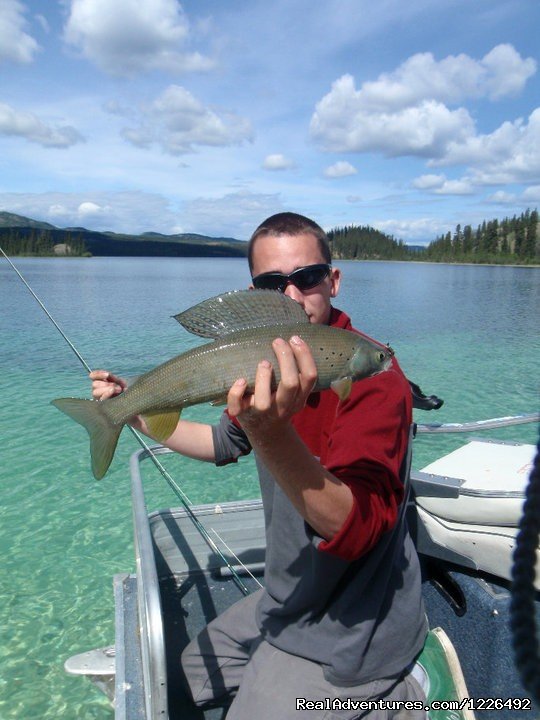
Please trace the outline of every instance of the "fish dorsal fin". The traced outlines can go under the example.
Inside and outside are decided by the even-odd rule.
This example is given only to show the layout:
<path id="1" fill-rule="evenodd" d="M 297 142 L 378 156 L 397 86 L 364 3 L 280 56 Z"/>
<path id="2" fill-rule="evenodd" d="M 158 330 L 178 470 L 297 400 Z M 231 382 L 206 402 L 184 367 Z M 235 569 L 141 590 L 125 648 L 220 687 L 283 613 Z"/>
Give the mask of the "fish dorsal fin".
<path id="1" fill-rule="evenodd" d="M 188 331 L 201 337 L 218 338 L 240 330 L 269 326 L 299 324 L 309 323 L 309 318 L 301 306 L 289 297 L 273 290 L 241 290 L 222 294 L 204 301 L 173 317 Z"/>

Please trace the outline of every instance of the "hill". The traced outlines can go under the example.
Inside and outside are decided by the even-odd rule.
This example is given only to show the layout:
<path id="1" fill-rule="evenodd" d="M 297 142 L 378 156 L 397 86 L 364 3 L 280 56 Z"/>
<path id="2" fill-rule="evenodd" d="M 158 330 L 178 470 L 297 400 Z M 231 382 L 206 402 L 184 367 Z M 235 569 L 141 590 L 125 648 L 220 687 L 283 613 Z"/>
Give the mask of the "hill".
<path id="1" fill-rule="evenodd" d="M 55 226 L 45 222 L 35 220 L 12 213 L 2 211 L 0 214 L 0 228 L 19 227 L 27 227 L 43 229 L 56 229 Z"/>
<path id="2" fill-rule="evenodd" d="M 397 260 L 406 259 L 409 254 L 407 246 L 401 241 L 397 241 L 392 237 L 369 226 L 358 226 L 352 225 L 342 228 L 336 228 L 328 232 L 328 236 L 331 246 L 333 256 L 338 259 L 388 259 Z"/>
<path id="3" fill-rule="evenodd" d="M 245 257 L 247 247 L 245 243 L 236 239 L 222 237 L 216 238 L 195 234 L 181 234 L 167 235 L 151 232 L 135 235 L 106 232 L 95 232 L 81 227 L 59 228 L 52 225 L 8 212 L 0 212 L 0 245 L 8 255 L 35 255 L 42 256 L 65 255 L 128 256 L 215 257 Z"/>

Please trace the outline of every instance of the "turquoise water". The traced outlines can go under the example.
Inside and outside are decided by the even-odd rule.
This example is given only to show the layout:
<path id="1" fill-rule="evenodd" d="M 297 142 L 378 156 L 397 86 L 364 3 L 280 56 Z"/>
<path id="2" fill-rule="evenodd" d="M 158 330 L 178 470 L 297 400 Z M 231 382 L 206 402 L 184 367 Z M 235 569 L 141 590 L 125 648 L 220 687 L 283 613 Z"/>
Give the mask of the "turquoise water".
<path id="1" fill-rule="evenodd" d="M 0 548 L 3 566 L 0 578 L 0 719 L 90 718 L 111 720 L 113 714 L 106 701 L 87 681 L 65 675 L 62 662 L 74 653 L 113 642 L 112 575 L 134 569 L 127 460 L 137 446 L 130 434 L 124 432 L 109 474 L 99 483 L 91 477 L 86 433 L 48 403 L 58 396 L 88 396 L 89 385 L 83 368 L 4 259 L 0 264 L 0 380 L 2 392 L 0 486 Z M 344 278 L 338 304 L 352 316 L 355 326 L 394 347 L 405 372 L 427 392 L 441 395 L 446 404 L 436 413 L 417 412 L 417 421 L 458 422 L 534 411 L 538 409 L 540 269 L 409 264 L 341 262 Z M 211 295 L 248 285 L 248 274 L 244 260 L 97 258 L 89 259 L 18 259 L 14 262 L 92 368 L 105 367 L 128 377 L 139 374 L 201 340 L 188 335 L 169 316 Z M 193 502 L 253 496 L 256 492 L 252 459 L 246 458 L 236 467 L 218 469 L 176 457 L 166 463 Z M 420 467 L 464 441 L 462 436 L 421 436 L 415 443 L 415 467 Z M 160 477 L 151 468 L 146 475 L 150 508 L 178 503 Z M 536 442 L 537 427 L 530 425 L 485 433 L 500 438 Z M 186 411 L 185 417 L 211 421 L 219 419 L 219 408 L 201 407 Z"/>

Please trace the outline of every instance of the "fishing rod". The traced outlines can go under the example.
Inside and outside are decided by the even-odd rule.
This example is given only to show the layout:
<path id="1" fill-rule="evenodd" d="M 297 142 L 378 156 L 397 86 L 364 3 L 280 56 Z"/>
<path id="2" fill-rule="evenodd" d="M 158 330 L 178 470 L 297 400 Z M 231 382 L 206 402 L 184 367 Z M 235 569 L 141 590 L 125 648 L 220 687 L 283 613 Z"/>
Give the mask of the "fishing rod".
<path id="1" fill-rule="evenodd" d="M 137 441 L 145 450 L 170 487 L 179 499 L 196 528 L 212 550 L 216 553 L 225 564 L 238 587 L 244 595 L 249 595 L 250 591 L 242 581 L 236 569 L 227 559 L 193 511 L 190 505 L 190 500 L 158 459 L 150 447 L 133 427 L 127 426 Z M 92 370 L 87 362 L 68 337 L 26 280 L 1 247 L 0 252 L 37 302 L 48 318 L 69 346 L 88 373 Z M 223 539 L 213 530 L 223 544 L 227 547 Z M 250 575 L 249 570 L 245 568 Z"/>

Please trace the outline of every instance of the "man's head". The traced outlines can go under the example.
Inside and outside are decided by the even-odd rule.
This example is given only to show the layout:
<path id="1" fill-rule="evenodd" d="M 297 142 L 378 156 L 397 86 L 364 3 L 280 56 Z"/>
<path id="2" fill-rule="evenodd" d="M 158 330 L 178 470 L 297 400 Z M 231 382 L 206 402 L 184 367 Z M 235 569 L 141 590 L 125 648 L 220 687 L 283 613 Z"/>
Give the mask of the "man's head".
<path id="1" fill-rule="evenodd" d="M 271 216 L 256 229 L 249 243 L 248 258 L 251 273 L 253 278 L 266 273 L 281 273 L 288 275 L 299 269 L 316 265 L 330 265 L 328 272 L 322 273 L 321 281 L 314 286 L 306 289 L 299 288 L 294 284 L 296 277 L 290 278 L 283 292 L 301 304 L 313 323 L 328 323 L 331 310 L 331 298 L 336 296 L 339 288 L 341 274 L 339 270 L 331 267 L 331 255 L 327 236 L 319 225 L 304 216 L 288 212 Z"/>

